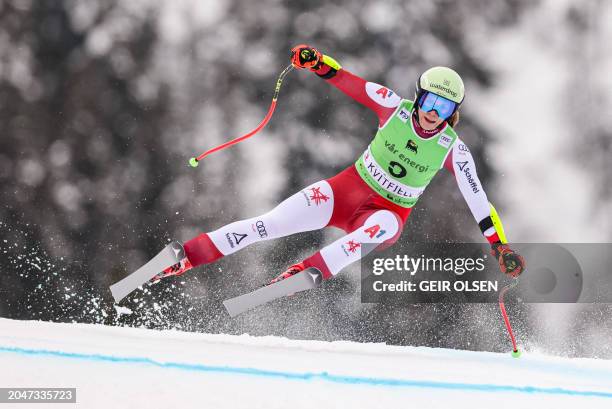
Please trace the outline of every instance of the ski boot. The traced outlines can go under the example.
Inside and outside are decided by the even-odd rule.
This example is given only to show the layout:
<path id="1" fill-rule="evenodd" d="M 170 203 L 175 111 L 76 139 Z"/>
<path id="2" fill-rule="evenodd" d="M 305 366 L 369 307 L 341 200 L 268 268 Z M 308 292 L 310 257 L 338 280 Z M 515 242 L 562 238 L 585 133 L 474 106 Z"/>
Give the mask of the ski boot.
<path id="1" fill-rule="evenodd" d="M 303 262 L 301 262 L 293 265 L 287 268 L 287 270 L 280 274 L 280 275 L 273 279 L 267 284 L 265 285 L 270 285 L 290 277 L 304 270 L 305 268 Z"/>
<path id="2" fill-rule="evenodd" d="M 192 264 L 186 256 L 180 262 L 173 265 L 167 268 L 152 278 L 151 283 L 156 283 L 162 279 L 166 277 L 173 276 L 178 276 L 183 274 L 187 271 L 193 268 Z"/>

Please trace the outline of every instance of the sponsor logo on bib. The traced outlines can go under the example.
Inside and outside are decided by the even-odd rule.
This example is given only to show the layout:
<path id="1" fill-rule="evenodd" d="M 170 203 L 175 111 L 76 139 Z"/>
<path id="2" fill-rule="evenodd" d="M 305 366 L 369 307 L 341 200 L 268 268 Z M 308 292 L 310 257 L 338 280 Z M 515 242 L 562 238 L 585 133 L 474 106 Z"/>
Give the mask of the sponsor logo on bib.
<path id="1" fill-rule="evenodd" d="M 397 116 L 402 122 L 406 123 L 409 118 L 410 118 L 410 114 L 409 111 L 404 108 L 401 108 L 398 113 Z"/>
<path id="2" fill-rule="evenodd" d="M 438 144 L 445 148 L 447 148 L 449 147 L 451 142 L 452 142 L 452 138 L 444 134 L 439 135 Z"/>
<path id="3" fill-rule="evenodd" d="M 410 150 L 415 153 L 418 153 L 418 145 L 411 139 L 409 139 L 407 143 L 406 148 Z"/>

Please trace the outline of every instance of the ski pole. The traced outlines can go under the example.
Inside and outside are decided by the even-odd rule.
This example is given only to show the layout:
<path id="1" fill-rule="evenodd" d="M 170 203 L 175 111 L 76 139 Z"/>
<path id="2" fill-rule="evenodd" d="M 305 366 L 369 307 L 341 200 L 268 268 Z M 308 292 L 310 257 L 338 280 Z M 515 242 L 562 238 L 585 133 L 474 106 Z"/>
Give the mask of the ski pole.
<path id="1" fill-rule="evenodd" d="M 515 338 L 506 309 L 505 310 L 504 297 L 505 293 L 512 288 L 517 285 L 517 280 L 514 280 L 513 282 L 506 286 L 502 289 L 499 295 L 499 305 L 506 327 L 508 332 L 511 339 L 513 349 L 512 356 L 516 358 L 520 357 L 521 353 L 518 349 Z"/>
<path id="2" fill-rule="evenodd" d="M 207 156 L 211 154 L 243 141 L 248 138 L 254 135 L 264 128 L 274 113 L 279 93 L 283 80 L 288 73 L 293 69 L 293 65 L 291 63 L 282 71 L 277 80 L 274 94 L 268 112 L 262 121 L 255 129 L 244 135 L 231 140 L 208 150 L 196 157 L 192 157 L 189 161 L 190 166 L 194 167 L 194 168 L 198 166 L 198 162 Z"/>
<path id="3" fill-rule="evenodd" d="M 511 339 L 513 349 L 512 352 L 512 356 L 516 358 L 520 357 L 521 353 L 518 349 L 514 335 L 506 309 L 505 310 L 504 297 L 505 293 L 517 284 L 517 280 L 513 280 L 513 282 L 503 288 L 499 295 L 499 305 L 504 321 L 507 330 Z M 490 208 L 491 216 L 495 229 L 498 234 L 500 241 L 504 244 L 508 242 L 505 233 L 503 225 L 499 216 L 494 206 L 489 202 Z"/>

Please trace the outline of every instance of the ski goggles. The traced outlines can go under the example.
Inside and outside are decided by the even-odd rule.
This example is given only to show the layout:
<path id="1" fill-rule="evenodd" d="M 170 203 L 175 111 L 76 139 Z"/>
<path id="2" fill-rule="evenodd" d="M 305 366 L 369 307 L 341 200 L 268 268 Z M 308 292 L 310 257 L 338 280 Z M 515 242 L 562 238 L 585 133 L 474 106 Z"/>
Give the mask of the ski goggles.
<path id="1" fill-rule="evenodd" d="M 438 95 L 434 94 L 430 92 L 426 92 L 419 98 L 418 105 L 423 111 L 428 112 L 435 110 L 440 118 L 444 120 L 448 119 L 454 112 L 457 107 L 457 103 L 456 103 Z"/>

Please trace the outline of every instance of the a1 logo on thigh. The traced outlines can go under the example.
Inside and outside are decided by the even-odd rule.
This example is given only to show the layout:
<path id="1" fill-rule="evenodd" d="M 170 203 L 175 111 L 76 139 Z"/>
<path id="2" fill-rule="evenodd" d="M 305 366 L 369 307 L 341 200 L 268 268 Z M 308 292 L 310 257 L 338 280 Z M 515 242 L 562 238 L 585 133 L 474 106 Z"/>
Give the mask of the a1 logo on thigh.
<path id="1" fill-rule="evenodd" d="M 386 232 L 385 230 L 381 229 L 380 225 L 378 224 L 377 224 L 372 226 L 365 229 L 364 228 L 364 232 L 368 234 L 371 239 L 375 237 L 378 238 L 382 237 Z"/>

